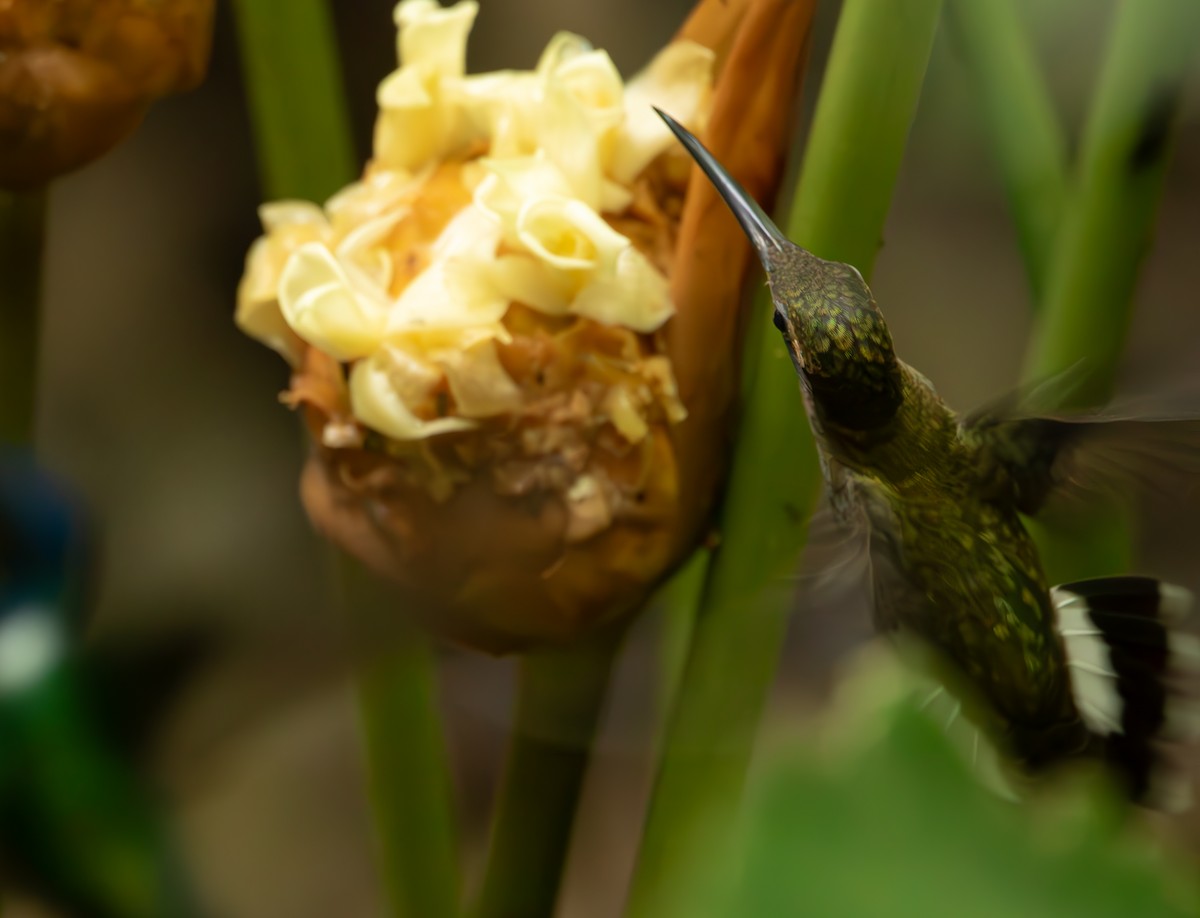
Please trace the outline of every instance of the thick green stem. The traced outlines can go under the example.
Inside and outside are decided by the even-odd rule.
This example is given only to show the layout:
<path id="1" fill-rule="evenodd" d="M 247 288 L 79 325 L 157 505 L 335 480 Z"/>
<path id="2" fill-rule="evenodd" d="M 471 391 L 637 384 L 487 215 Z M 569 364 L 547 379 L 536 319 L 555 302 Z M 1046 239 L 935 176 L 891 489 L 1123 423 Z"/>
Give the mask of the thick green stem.
<path id="1" fill-rule="evenodd" d="M 456 838 L 449 765 L 435 698 L 436 675 L 428 641 L 414 630 L 400 647 L 364 666 L 357 675 L 357 692 L 366 753 L 369 791 L 383 870 L 393 914 L 407 918 L 451 918 L 458 913 L 457 890 Z M 352 560 L 342 557 L 340 580 L 348 613 L 354 620 L 377 621 L 397 614 L 395 592 Z"/>
<path id="2" fill-rule="evenodd" d="M 1016 5 L 1009 0 L 950 0 L 947 7 L 948 21 L 960 49 L 1011 210 L 1035 305 L 1040 307 L 1053 256 L 1055 238 L 1064 207 L 1068 186 L 1067 147 L 1063 130 Z"/>
<path id="3" fill-rule="evenodd" d="M 491 843 L 477 914 L 478 918 L 547 918 L 553 914 L 569 846 L 571 829 L 613 664 L 620 643 L 621 631 L 609 631 L 578 644 L 530 653 L 521 660 L 516 721 L 493 824 Z"/>
<path id="4" fill-rule="evenodd" d="M 434 678 L 427 644 L 414 634 L 407 648 L 373 664 L 359 673 L 359 696 L 375 825 L 393 914 L 405 918 L 437 918 L 455 914 L 458 885 L 448 771 L 434 701 Z M 269 196 L 320 201 L 354 178 L 356 169 L 331 17 L 324 0 L 235 0 L 234 4 L 264 188 Z M 350 562 L 344 562 L 342 581 L 351 620 L 370 621 L 370 611 L 385 603 L 395 615 L 395 597 L 379 593 L 378 586 Z"/>
<path id="5" fill-rule="evenodd" d="M 748 340 L 748 400 L 722 516 L 722 542 L 712 563 L 676 710 L 670 723 L 654 797 L 631 890 L 628 915 L 638 918 L 676 914 L 699 858 L 708 857 L 734 821 L 758 723 L 775 670 L 784 633 L 791 590 L 781 578 L 795 565 L 819 486 L 819 472 L 792 365 L 778 333 L 765 320 L 771 309 L 760 299 Z M 939 18 L 941 0 L 850 0 L 844 5 L 816 111 L 797 192 L 786 227 L 790 237 L 823 257 L 850 262 L 867 274 L 873 264 Z"/>
<path id="6" fill-rule="evenodd" d="M 1200 5 L 1191 0 L 1141 0 L 1120 5 L 1083 139 L 1076 180 L 1068 199 L 1047 280 L 1045 303 L 1030 349 L 1026 369 L 1027 380 L 1040 381 L 1075 368 L 1076 374 L 1066 408 L 1102 405 L 1111 393 L 1133 308 L 1136 284 L 1163 188 L 1171 131 L 1188 68 L 1200 42 Z M 1064 580 L 1127 569 L 1132 554 L 1131 541 L 1121 508 L 1104 507 L 1063 535 L 1040 534 L 1040 542 L 1051 579 Z"/>
<path id="7" fill-rule="evenodd" d="M 332 20 L 326 0 L 233 0 L 240 41 L 241 55 L 264 191 L 269 198 L 297 198 L 319 202 L 354 178 L 356 165 Z"/>
<path id="8" fill-rule="evenodd" d="M 1101 404 L 1110 395 L 1132 310 L 1136 283 L 1163 187 L 1171 131 L 1189 66 L 1200 39 L 1200 5 L 1191 0 L 1141 0 L 1119 5 L 1113 33 L 1085 131 L 1075 185 L 1070 195 L 1047 281 L 1045 308 L 1029 353 L 1026 378 L 1038 380 L 1063 372 L 1084 361 L 1085 378 L 1073 394 L 1075 404 Z"/>
<path id="9" fill-rule="evenodd" d="M 36 389 L 39 347 L 39 310 L 46 201 L 46 191 L 40 190 L 26 193 L 0 192 L 0 443 L 32 443 L 36 409 Z"/>
<path id="10" fill-rule="evenodd" d="M 700 605 L 712 554 L 706 549 L 699 549 L 660 591 L 650 605 L 659 607 L 660 614 L 659 657 L 661 666 L 660 671 L 658 709 L 664 724 L 674 706 L 683 677 L 694 631 L 697 611 Z"/>

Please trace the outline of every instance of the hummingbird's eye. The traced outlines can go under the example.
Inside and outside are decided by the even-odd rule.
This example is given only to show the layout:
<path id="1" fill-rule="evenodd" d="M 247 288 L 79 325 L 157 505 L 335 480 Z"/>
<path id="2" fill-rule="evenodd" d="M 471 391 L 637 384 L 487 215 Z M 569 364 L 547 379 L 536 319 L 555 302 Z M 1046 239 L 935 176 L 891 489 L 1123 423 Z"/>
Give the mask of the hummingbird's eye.
<path id="1" fill-rule="evenodd" d="M 773 323 L 780 333 L 786 336 L 788 332 L 787 326 L 782 314 L 778 311 L 773 311 Z"/>

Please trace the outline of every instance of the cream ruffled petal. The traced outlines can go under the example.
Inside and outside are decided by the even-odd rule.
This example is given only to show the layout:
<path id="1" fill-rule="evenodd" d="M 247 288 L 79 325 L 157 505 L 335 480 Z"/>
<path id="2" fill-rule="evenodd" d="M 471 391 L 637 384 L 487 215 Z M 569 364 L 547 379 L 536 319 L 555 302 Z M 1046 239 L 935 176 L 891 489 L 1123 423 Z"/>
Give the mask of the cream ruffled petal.
<path id="1" fill-rule="evenodd" d="M 543 260 L 525 254 L 512 254 L 498 257 L 485 267 L 488 279 L 500 295 L 510 301 L 522 303 L 546 314 L 559 315 L 567 313 L 579 287 L 578 273 L 555 269 Z"/>
<path id="2" fill-rule="evenodd" d="M 567 86 L 553 78 L 546 82 L 537 135 L 538 147 L 563 175 L 571 187 L 573 195 L 592 208 L 600 207 L 602 174 L 598 142 L 589 122 L 587 114 Z"/>
<path id="3" fill-rule="evenodd" d="M 485 340 L 466 348 L 457 348 L 436 354 L 433 358 L 443 367 L 458 416 L 468 418 L 485 418 L 516 410 L 521 404 L 521 392 L 500 363 L 493 340 Z"/>
<path id="4" fill-rule="evenodd" d="M 691 41 L 676 41 L 664 48 L 651 62 L 645 70 L 625 87 L 625 122 L 618 136 L 609 175 L 621 184 L 630 185 L 648 164 L 673 142 L 673 137 L 651 106 L 659 107 L 693 130 L 700 130 L 699 122 L 711 92 L 715 56 L 711 50 Z"/>
<path id="5" fill-rule="evenodd" d="M 561 197 L 544 197 L 530 200 L 523 206 L 517 220 L 517 237 L 529 252 L 554 267 L 566 270 L 593 270 L 613 264 L 621 251 L 631 246 L 630 240 L 609 226 L 598 213 L 579 200 Z"/>
<path id="6" fill-rule="evenodd" d="M 252 244 L 247 257 L 246 269 L 238 287 L 235 323 L 245 333 L 281 354 L 293 366 L 299 365 L 303 346 L 299 338 L 283 318 L 275 293 L 278 282 L 279 268 L 274 264 L 273 241 L 267 237 L 261 237 Z"/>
<path id="7" fill-rule="evenodd" d="M 622 325 L 635 331 L 646 333 L 656 330 L 675 312 L 667 280 L 638 250 L 630 246 L 621 252 L 612 271 L 600 274 L 578 294 L 569 311 L 608 325 Z"/>
<path id="8" fill-rule="evenodd" d="M 362 423 L 384 435 L 399 440 L 415 440 L 446 432 L 472 429 L 474 422 L 460 418 L 420 419 L 408 406 L 428 400 L 441 381 L 442 375 L 436 368 L 397 348 L 385 347 L 376 351 L 367 359 L 358 361 L 351 370 L 349 388 L 352 412 Z"/>
<path id="9" fill-rule="evenodd" d="M 468 205 L 448 224 L 431 248 L 433 262 L 404 289 L 392 310 L 388 328 L 390 334 L 424 326 L 432 327 L 498 323 L 507 310 L 508 302 L 473 265 L 493 260 L 501 229 L 488 214 L 473 205 Z"/>
<path id="10" fill-rule="evenodd" d="M 303 200 L 282 200 L 261 204 L 258 209 L 258 215 L 265 232 L 270 234 L 295 226 L 310 226 L 322 232 L 328 228 L 328 224 L 325 213 L 318 205 Z"/>
<path id="11" fill-rule="evenodd" d="M 354 289 L 343 268 L 323 243 L 305 243 L 288 258 L 279 282 L 278 293 L 280 310 L 288 325 L 304 340 L 340 361 L 346 361 L 365 356 L 379 346 L 386 321 L 385 307 L 366 292 Z"/>
<path id="12" fill-rule="evenodd" d="M 417 66 L 440 77 L 460 77 L 465 71 L 465 56 L 467 40 L 478 12 L 478 3 L 473 0 L 463 0 L 446 9 L 434 0 L 404 0 L 394 9 L 394 20 L 398 28 L 398 57 L 402 67 Z"/>

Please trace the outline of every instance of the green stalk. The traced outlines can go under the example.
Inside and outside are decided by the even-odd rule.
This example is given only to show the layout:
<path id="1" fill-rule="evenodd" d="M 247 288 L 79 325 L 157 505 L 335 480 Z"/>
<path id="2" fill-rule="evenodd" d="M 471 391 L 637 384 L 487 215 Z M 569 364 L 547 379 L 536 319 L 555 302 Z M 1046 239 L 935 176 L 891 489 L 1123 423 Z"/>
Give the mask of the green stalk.
<path id="1" fill-rule="evenodd" d="M 960 49 L 1009 203 L 1035 304 L 1040 308 L 1051 266 L 1055 237 L 1066 199 L 1068 187 L 1067 145 L 1064 133 L 1017 7 L 1009 0 L 950 0 L 947 8 L 949 24 Z"/>
<path id="2" fill-rule="evenodd" d="M 673 707 L 682 682 L 695 625 L 697 611 L 701 601 L 712 554 L 705 548 L 696 551 L 663 588 L 650 606 L 660 608 L 660 624 L 659 647 L 660 673 L 658 711 L 664 724 Z"/>
<path id="3" fill-rule="evenodd" d="M 766 320 L 771 308 L 760 297 L 748 340 L 748 400 L 722 516 L 722 544 L 714 556 L 676 709 L 669 726 L 655 792 L 630 893 L 629 916 L 649 918 L 676 914 L 699 858 L 709 857 L 734 822 L 757 727 L 778 660 L 791 592 L 782 578 L 795 566 L 821 478 L 791 361 L 776 330 Z M 938 22 L 942 0 L 848 0 L 843 7 L 814 119 L 798 188 L 785 226 L 790 237 L 823 257 L 850 262 L 868 275 L 879 247 L 885 219 Z"/>
<path id="4" fill-rule="evenodd" d="M 325 0 L 234 0 L 233 4 L 263 187 L 267 198 L 297 198 L 320 202 L 355 177 L 357 167 L 338 56 L 332 18 Z"/>
<path id="5" fill-rule="evenodd" d="M 39 310 L 46 209 L 46 191 L 40 190 L 18 194 L 0 191 L 0 443 L 32 443 L 36 410 L 36 382 L 39 347 Z"/>
<path id="6" fill-rule="evenodd" d="M 1101 405 L 1110 397 L 1132 312 L 1137 279 L 1163 189 L 1170 136 L 1187 72 L 1200 40 L 1200 5 L 1191 0 L 1142 0 L 1120 4 L 1083 139 L 1076 181 L 1068 200 L 1047 281 L 1045 303 L 1029 352 L 1025 378 L 1038 382 L 1078 367 L 1067 408 Z M 1044 558 L 1052 579 L 1063 580 L 1127 569 L 1133 551 L 1123 508 L 1103 507 L 1062 535 L 1039 534 Z"/>
<path id="7" fill-rule="evenodd" d="M 449 764 L 435 698 L 436 676 L 433 657 L 427 641 L 413 629 L 403 646 L 364 666 L 357 675 L 357 695 L 367 763 L 369 793 L 392 913 L 409 918 L 448 918 L 458 913 L 455 823 L 450 804 L 452 793 Z M 342 557 L 340 578 L 348 613 L 361 621 L 378 621 L 399 613 L 394 591 L 352 560 Z"/>
<path id="8" fill-rule="evenodd" d="M 443 918 L 457 913 L 457 874 L 453 816 L 444 750 L 436 713 L 434 681 L 428 647 L 414 634 L 407 648 L 364 669 L 358 676 L 359 705 L 365 740 L 372 808 L 392 914 L 406 918 Z M 324 0 L 235 0 L 234 6 L 264 188 L 269 197 L 320 201 L 355 178 L 356 166 L 332 21 Z M 379 604 L 396 605 L 367 575 L 346 560 L 341 564 L 343 593 L 349 599 L 351 620 L 364 621 Z"/>
<path id="9" fill-rule="evenodd" d="M 480 918 L 546 918 L 553 914 L 569 846 L 571 829 L 615 657 L 624 629 L 611 629 L 582 642 L 527 654 L 520 662 L 517 714 L 495 816 L 488 860 L 476 915 Z"/>
<path id="10" fill-rule="evenodd" d="M 1085 359 L 1087 377 L 1074 395 L 1076 405 L 1102 404 L 1110 395 L 1133 306 L 1134 290 L 1163 187 L 1172 124 L 1179 104 L 1187 71 L 1200 38 L 1200 5 L 1191 0 L 1140 0 L 1120 5 L 1083 139 L 1076 183 L 1070 195 L 1047 283 L 1045 308 L 1030 350 L 1026 378 L 1036 381 L 1063 372 Z"/>

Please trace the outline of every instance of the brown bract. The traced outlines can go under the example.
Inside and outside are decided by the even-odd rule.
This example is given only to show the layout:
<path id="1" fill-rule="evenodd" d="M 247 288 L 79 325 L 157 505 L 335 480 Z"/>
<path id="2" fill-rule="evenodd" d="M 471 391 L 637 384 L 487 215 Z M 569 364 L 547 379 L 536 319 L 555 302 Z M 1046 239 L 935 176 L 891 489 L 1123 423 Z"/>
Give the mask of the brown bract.
<path id="1" fill-rule="evenodd" d="M 343 548 L 400 586 L 398 605 L 444 635 L 496 653 L 570 640 L 594 627 L 631 614 L 705 536 L 729 457 L 742 321 L 738 311 L 752 256 L 741 230 L 682 150 L 672 148 L 655 160 L 635 182 L 632 205 L 606 220 L 667 275 L 676 313 L 661 330 L 644 334 L 582 318 L 549 316 L 513 303 L 503 321 L 510 340 L 495 345 L 501 366 L 518 389 L 520 409 L 481 419 L 477 429 L 450 432 L 399 446 L 355 424 L 342 366 L 314 347 L 306 347 L 285 401 L 302 406 L 316 446 L 302 478 L 303 503 L 316 526 Z M 809 0 L 702 0 L 680 34 L 717 51 L 717 73 L 704 141 L 756 198 L 769 203 L 779 182 L 813 5 Z M 461 205 L 440 191 L 439 175 L 460 165 L 443 163 L 411 206 L 425 225 L 417 231 L 411 219 L 397 225 L 416 272 L 421 269 L 422 250 Z M 430 392 L 432 417 L 446 392 Z M 634 411 L 612 403 L 626 397 L 638 400 Z"/>
<path id="2" fill-rule="evenodd" d="M 134 129 L 153 99 L 197 86 L 205 73 L 211 37 L 212 0 L 0 0 L 0 187 L 16 190 L 39 185 L 98 158 Z"/>

